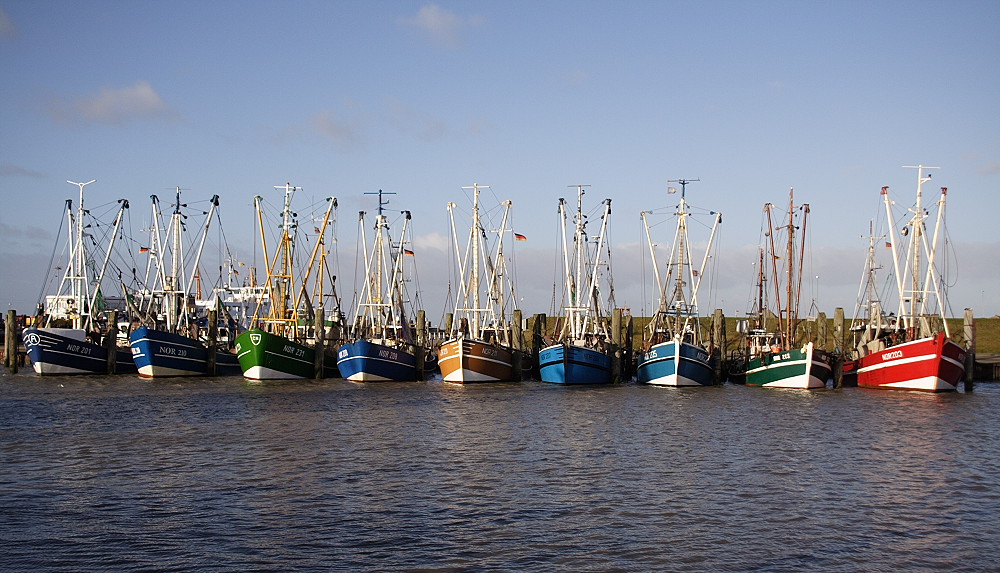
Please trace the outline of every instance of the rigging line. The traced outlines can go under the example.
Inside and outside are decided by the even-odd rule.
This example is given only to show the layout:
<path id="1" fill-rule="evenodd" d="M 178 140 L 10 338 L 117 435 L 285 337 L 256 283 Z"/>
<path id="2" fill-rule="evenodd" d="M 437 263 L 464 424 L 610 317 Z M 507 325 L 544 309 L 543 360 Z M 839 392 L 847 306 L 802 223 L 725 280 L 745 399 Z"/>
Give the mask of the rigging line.
<path id="1" fill-rule="evenodd" d="M 53 249 L 48 266 L 49 269 L 54 269 L 53 264 L 60 240 L 60 236 L 66 219 L 60 215 L 60 225 L 53 245 Z M 36 302 L 39 307 L 42 302 L 42 298 L 47 289 L 48 285 L 47 282 L 45 282 L 44 281 Z"/>

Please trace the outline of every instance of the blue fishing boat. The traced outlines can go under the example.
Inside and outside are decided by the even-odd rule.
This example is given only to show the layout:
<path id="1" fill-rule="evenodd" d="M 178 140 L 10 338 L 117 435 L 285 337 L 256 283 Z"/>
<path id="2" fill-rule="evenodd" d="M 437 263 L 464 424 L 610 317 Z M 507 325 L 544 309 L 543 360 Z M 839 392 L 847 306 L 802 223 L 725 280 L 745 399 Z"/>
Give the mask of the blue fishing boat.
<path id="1" fill-rule="evenodd" d="M 549 346 L 541 350 L 539 354 L 539 361 L 542 380 L 546 382 L 562 384 L 605 384 L 612 381 L 612 363 L 610 355 L 606 351 L 565 343 Z"/>
<path id="2" fill-rule="evenodd" d="M 709 362 L 709 353 L 701 346 L 675 339 L 670 341 L 657 344 L 639 356 L 638 361 L 637 377 L 639 382 L 655 385 L 674 386 L 705 386 L 713 384 L 713 372 Z"/>
<path id="3" fill-rule="evenodd" d="M 583 213 L 584 185 L 577 185 L 577 209 L 573 221 L 575 229 L 571 246 L 566 231 L 568 219 L 565 199 L 559 199 L 559 212 L 562 225 L 562 250 L 565 273 L 562 327 L 554 342 L 539 351 L 539 373 L 542 381 L 559 384 L 606 384 L 614 381 L 609 343 L 611 339 L 607 318 L 614 299 L 603 309 L 600 300 L 602 272 L 610 269 L 610 265 L 602 262 L 602 255 L 605 251 L 608 226 L 610 221 L 611 199 L 603 200 L 600 213 L 601 225 L 599 235 L 591 242 L 586 231 L 588 216 Z M 609 284 L 607 291 L 613 297 L 613 288 Z M 604 278 L 610 284 L 610 272 Z"/>
<path id="4" fill-rule="evenodd" d="M 130 332 L 131 357 L 140 376 L 147 377 L 202 376 L 240 376 L 242 372 L 237 355 L 215 348 L 215 372 L 209 370 L 209 349 L 199 340 L 179 334 L 142 326 Z"/>
<path id="5" fill-rule="evenodd" d="M 641 214 L 651 257 L 654 276 L 660 296 L 659 305 L 646 330 L 644 337 L 644 351 L 639 354 L 637 362 L 637 378 L 639 382 L 664 386 L 705 386 L 714 384 L 713 371 L 709 363 L 710 355 L 703 344 L 704 333 L 698 310 L 698 295 L 706 270 L 717 230 L 722 220 L 721 213 L 712 211 L 693 213 L 686 200 L 686 184 L 699 179 L 668 180 L 680 184 L 680 201 L 673 214 L 677 219 L 672 249 L 661 276 L 661 267 L 657 263 L 656 243 L 650 231 L 649 217 L 655 215 L 655 211 L 645 211 Z M 694 215 L 706 215 L 712 219 L 711 233 L 700 266 L 691 261 L 691 244 L 688 233 L 688 219 Z M 668 186 L 668 194 L 676 193 L 676 188 Z"/>
<path id="6" fill-rule="evenodd" d="M 399 240 L 394 244 L 390 236 L 388 219 L 383 208 L 389 201 L 383 201 L 383 194 L 392 194 L 379 190 L 375 232 L 371 251 L 366 250 L 368 243 L 365 233 L 364 211 L 360 213 L 359 224 L 361 234 L 359 245 L 365 248 L 364 258 L 366 265 L 363 289 L 358 301 L 347 342 L 339 347 L 337 361 L 342 377 L 352 381 L 404 381 L 417 380 L 419 374 L 413 349 L 413 333 L 407 319 L 404 262 L 414 252 L 406 247 L 410 216 L 409 210 L 402 212 L 405 216 Z"/>
<path id="7" fill-rule="evenodd" d="M 36 373 L 42 375 L 109 374 L 108 349 L 89 340 L 84 329 L 57 328 L 31 328 L 24 329 L 22 336 L 28 356 Z M 115 373 L 135 373 L 136 369 L 130 353 L 124 350 L 116 350 Z"/>
<path id="8" fill-rule="evenodd" d="M 337 363 L 342 377 L 354 381 L 399 381 L 416 380 L 416 363 L 414 354 L 405 351 L 397 346 L 391 346 L 360 339 L 342 345 L 338 352 Z"/>
<path id="9" fill-rule="evenodd" d="M 143 249 L 149 256 L 147 278 L 154 289 L 143 293 L 137 305 L 133 302 L 141 326 L 128 334 L 133 360 L 139 375 L 143 377 L 222 376 L 242 374 L 235 355 L 218 348 L 209 349 L 206 343 L 191 334 L 197 332 L 196 317 L 190 314 L 188 302 L 208 233 L 219 203 L 218 195 L 212 196 L 203 227 L 203 234 L 190 271 L 184 268 L 185 257 L 182 236 L 185 215 L 181 211 L 180 188 L 176 188 L 176 200 L 169 224 L 165 230 L 166 240 L 162 230 L 159 198 L 153 194 L 149 246 Z M 211 351 L 214 355 L 214 369 L 209 359 Z"/>
<path id="10" fill-rule="evenodd" d="M 68 182 L 79 187 L 79 203 L 74 211 L 72 200 L 66 200 L 66 216 L 69 226 L 67 251 L 69 255 L 56 295 L 46 296 L 41 326 L 25 329 L 22 334 L 27 354 L 37 375 L 100 374 L 136 372 L 129 352 L 117 349 L 117 340 L 111 346 L 116 352 L 115 360 L 109 365 L 107 347 L 99 343 L 103 337 L 99 332 L 109 330 L 106 301 L 101 288 L 114 249 L 128 201 L 123 199 L 118 201 L 119 207 L 115 216 L 107 251 L 99 256 L 92 247 L 95 243 L 91 233 L 97 226 L 90 211 L 84 207 L 84 188 L 95 180 L 84 183 Z M 104 261 L 97 269 L 98 258 Z"/>

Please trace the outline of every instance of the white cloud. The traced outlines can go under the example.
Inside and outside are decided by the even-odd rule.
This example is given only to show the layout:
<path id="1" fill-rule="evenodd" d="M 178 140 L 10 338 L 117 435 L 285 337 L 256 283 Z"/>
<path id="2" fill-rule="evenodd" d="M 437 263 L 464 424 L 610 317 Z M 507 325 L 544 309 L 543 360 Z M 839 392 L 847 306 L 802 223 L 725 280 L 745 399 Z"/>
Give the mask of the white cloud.
<path id="1" fill-rule="evenodd" d="M 450 240 L 448 236 L 442 233 L 436 232 L 415 236 L 413 239 L 414 246 L 423 249 L 432 249 L 444 253 L 448 251 L 450 247 Z"/>
<path id="2" fill-rule="evenodd" d="M 50 110 L 51 114 L 58 119 L 63 120 L 110 124 L 117 125 L 147 118 L 164 118 L 174 114 L 148 82 L 139 80 L 134 85 L 118 89 L 103 88 L 97 94 L 70 102 L 57 101 Z"/>
<path id="3" fill-rule="evenodd" d="M 463 17 L 448 11 L 436 4 L 423 6 L 413 18 L 400 18 L 401 24 L 417 31 L 433 43 L 441 47 L 452 49 L 458 48 L 463 44 L 466 31 L 481 24 L 482 18 L 477 15 Z"/>

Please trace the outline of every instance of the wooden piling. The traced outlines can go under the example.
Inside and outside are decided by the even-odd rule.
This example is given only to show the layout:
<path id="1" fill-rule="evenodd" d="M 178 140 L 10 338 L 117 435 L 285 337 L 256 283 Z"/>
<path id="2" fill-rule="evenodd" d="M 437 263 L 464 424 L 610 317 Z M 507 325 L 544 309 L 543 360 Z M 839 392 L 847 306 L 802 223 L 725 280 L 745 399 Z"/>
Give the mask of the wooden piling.
<path id="1" fill-rule="evenodd" d="M 446 313 L 444 321 L 444 333 L 446 339 L 450 338 L 452 331 L 454 323 L 454 317 L 453 313 Z"/>
<path id="2" fill-rule="evenodd" d="M 975 350 L 976 330 L 973 310 L 967 307 L 964 312 L 964 332 L 966 344 L 965 374 L 964 383 L 964 388 L 966 392 L 973 392 L 975 369 Z"/>
<path id="3" fill-rule="evenodd" d="M 617 384 L 621 382 L 622 378 L 622 357 L 621 353 L 622 341 L 622 310 L 619 308 L 615 308 L 612 313 L 611 322 L 611 336 L 610 347 L 612 374 L 612 382 Z"/>
<path id="4" fill-rule="evenodd" d="M 626 321 L 625 350 L 624 354 L 625 358 L 625 375 L 626 379 L 631 379 L 635 374 L 635 363 L 633 351 L 634 341 L 633 342 L 634 332 L 634 325 L 633 316 L 629 314 Z"/>
<path id="5" fill-rule="evenodd" d="M 207 374 L 213 377 L 217 375 L 218 329 L 218 310 L 209 310 L 208 315 L 207 340 L 206 344 L 207 348 L 206 360 Z"/>
<path id="6" fill-rule="evenodd" d="M 325 311 L 323 306 L 315 307 L 314 316 L 314 379 L 323 379 L 325 376 L 325 345 L 326 341 L 325 318 Z"/>
<path id="7" fill-rule="evenodd" d="M 722 309 L 715 309 L 712 319 L 711 351 L 710 360 L 713 371 L 713 378 L 714 384 L 719 385 L 724 382 L 723 367 L 723 351 L 725 343 L 725 319 Z"/>
<path id="8" fill-rule="evenodd" d="M 819 349 L 826 350 L 828 349 L 828 320 L 825 312 L 819 312 L 817 316 L 817 337 L 816 344 Z"/>
<path id="9" fill-rule="evenodd" d="M 12 375 L 18 373 L 18 348 L 19 342 L 16 335 L 17 327 L 16 310 L 8 310 L 6 319 L 5 330 L 5 343 L 4 364 L 9 370 Z"/>
<path id="10" fill-rule="evenodd" d="M 845 346 L 845 315 L 843 307 L 836 307 L 833 326 L 834 330 L 834 352 L 835 356 L 833 365 L 833 385 L 835 389 L 843 388 L 843 365 L 848 356 L 848 352 Z"/>
<path id="11" fill-rule="evenodd" d="M 547 318 L 545 314 L 541 313 L 534 316 L 532 336 L 532 366 L 535 373 L 540 379 L 539 357 L 539 353 L 544 344 L 544 337 L 546 333 L 546 322 Z"/>
<path id="12" fill-rule="evenodd" d="M 104 340 L 104 346 L 107 352 L 107 374 L 112 375 L 117 374 L 117 334 L 118 330 L 117 323 L 118 310 L 110 310 L 108 317 L 108 324 Z"/>
<path id="13" fill-rule="evenodd" d="M 833 342 L 835 347 L 833 351 L 845 356 L 847 355 L 846 342 L 845 313 L 843 307 L 836 307 L 835 312 L 833 328 L 834 328 Z"/>
<path id="14" fill-rule="evenodd" d="M 512 369 L 511 378 L 515 381 L 519 381 L 523 380 L 524 339 L 522 324 L 523 317 L 521 309 L 514 309 L 512 315 L 512 337 L 511 341 L 512 353 Z"/>
<path id="15" fill-rule="evenodd" d="M 424 310 L 418 310 L 416 317 L 416 343 L 414 350 L 416 377 L 417 380 L 424 380 L 424 367 L 426 344 L 426 318 Z"/>

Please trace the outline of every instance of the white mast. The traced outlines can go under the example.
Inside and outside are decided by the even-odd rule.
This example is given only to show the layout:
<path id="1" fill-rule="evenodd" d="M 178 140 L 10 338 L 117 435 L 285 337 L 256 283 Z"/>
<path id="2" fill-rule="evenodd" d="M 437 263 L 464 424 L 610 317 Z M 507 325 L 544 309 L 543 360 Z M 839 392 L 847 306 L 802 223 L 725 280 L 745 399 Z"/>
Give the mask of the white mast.
<path id="1" fill-rule="evenodd" d="M 84 217 L 85 213 L 84 204 L 84 187 L 97 181 L 93 180 L 83 183 L 75 182 L 67 180 L 67 183 L 79 186 L 79 200 L 75 224 L 74 234 L 76 238 L 72 251 L 70 264 L 66 275 L 70 280 L 72 298 L 78 306 L 79 311 L 73 315 L 74 328 L 80 329 L 89 326 L 92 309 L 84 307 L 84 301 L 89 301 L 90 297 L 89 281 L 87 279 L 86 258 L 84 246 Z"/>

